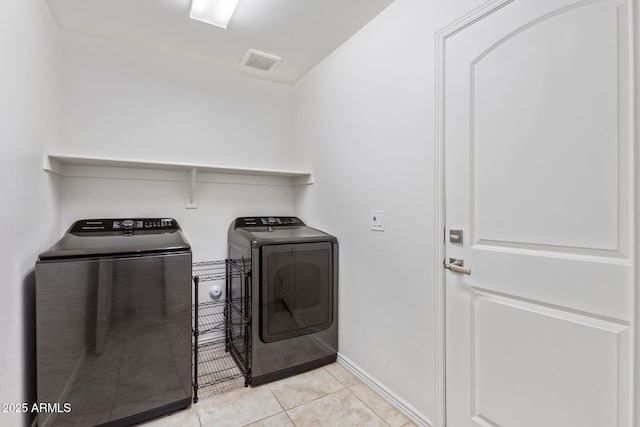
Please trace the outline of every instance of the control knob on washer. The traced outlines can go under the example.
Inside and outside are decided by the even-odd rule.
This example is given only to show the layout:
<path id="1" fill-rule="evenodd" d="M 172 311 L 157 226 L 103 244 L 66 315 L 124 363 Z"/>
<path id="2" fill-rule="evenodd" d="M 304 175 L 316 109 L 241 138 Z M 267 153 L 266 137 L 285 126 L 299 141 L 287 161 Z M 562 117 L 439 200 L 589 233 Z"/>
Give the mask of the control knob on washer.
<path id="1" fill-rule="evenodd" d="M 269 217 L 267 220 L 269 224 L 274 224 L 276 223 L 276 219 L 272 217 Z"/>
<path id="2" fill-rule="evenodd" d="M 134 225 L 135 224 L 133 220 L 127 219 L 129 220 L 123 220 L 121 224 L 123 228 L 128 229 L 132 229 Z"/>

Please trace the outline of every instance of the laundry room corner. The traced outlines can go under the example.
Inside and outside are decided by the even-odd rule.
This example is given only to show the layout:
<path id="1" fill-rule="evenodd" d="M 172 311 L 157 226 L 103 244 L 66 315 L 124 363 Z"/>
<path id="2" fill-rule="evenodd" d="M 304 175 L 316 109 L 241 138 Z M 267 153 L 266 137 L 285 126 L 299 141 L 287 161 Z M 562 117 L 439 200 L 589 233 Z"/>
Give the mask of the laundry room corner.
<path id="1" fill-rule="evenodd" d="M 64 31 L 63 36 L 63 152 L 94 157 L 206 165 L 226 165 L 244 168 L 277 169 L 292 169 L 291 131 L 289 126 L 292 104 L 292 89 L 286 85 L 264 81 L 229 71 L 203 61 Z M 226 227 L 233 218 L 243 215 L 293 215 L 293 191 L 292 179 L 198 171 L 193 193 L 195 208 L 186 209 L 186 203 L 191 194 L 189 170 L 139 170 L 123 167 L 72 165 L 61 179 L 61 220 L 64 225 L 82 218 L 135 216 L 152 218 L 159 212 L 178 220 L 192 244 L 195 261 L 226 258 Z M 208 289 L 202 289 L 202 296 L 208 298 Z"/>
<path id="2" fill-rule="evenodd" d="M 0 321 L 2 325 L 2 345 L 5 350 L 0 353 L 0 376 L 3 386 L 0 391 L 0 402 L 35 402 L 35 358 L 34 287 L 33 278 L 34 260 L 60 233 L 59 203 L 58 198 L 59 178 L 42 172 L 42 153 L 56 148 L 60 141 L 60 81 L 61 77 L 60 54 L 60 32 L 45 2 L 20 2 L 3 2 L 0 6 L 0 67 L 3 71 L 0 80 L 0 114 L 2 121 L 0 129 L 0 191 L 3 207 L 0 219 L 5 229 L 0 255 L 2 260 L 0 264 Z M 30 425 L 33 415 L 14 413 L 2 415 L 2 425 Z"/>
<path id="3" fill-rule="evenodd" d="M 340 268 L 340 352 L 352 368 L 366 374 L 382 391 L 393 390 L 392 401 L 426 425 L 440 425 L 436 409 L 435 287 L 434 241 L 442 234 L 434 229 L 436 189 L 434 179 L 434 132 L 435 32 L 466 11 L 482 3 L 470 0 L 452 3 L 400 0 L 395 2 L 296 84 L 295 126 L 301 167 L 313 171 L 316 185 L 296 188 L 296 214 L 341 237 Z M 370 216 L 372 211 L 384 211 L 385 232 L 371 231 Z"/>

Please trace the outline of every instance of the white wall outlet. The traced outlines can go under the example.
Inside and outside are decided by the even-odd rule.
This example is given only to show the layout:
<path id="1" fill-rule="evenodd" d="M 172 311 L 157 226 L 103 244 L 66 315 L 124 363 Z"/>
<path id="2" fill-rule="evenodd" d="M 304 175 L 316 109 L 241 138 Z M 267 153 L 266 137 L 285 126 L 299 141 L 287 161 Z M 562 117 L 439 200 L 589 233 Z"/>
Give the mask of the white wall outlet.
<path id="1" fill-rule="evenodd" d="M 371 223 L 371 230 L 374 231 L 384 231 L 384 211 L 371 211 L 370 219 Z"/>

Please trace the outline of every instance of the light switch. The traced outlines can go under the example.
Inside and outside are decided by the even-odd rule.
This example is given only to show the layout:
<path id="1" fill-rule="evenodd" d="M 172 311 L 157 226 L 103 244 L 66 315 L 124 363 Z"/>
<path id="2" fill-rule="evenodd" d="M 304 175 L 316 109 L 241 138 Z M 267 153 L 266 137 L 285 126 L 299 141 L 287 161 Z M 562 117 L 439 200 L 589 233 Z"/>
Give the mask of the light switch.
<path id="1" fill-rule="evenodd" d="M 370 215 L 371 225 L 371 230 L 374 231 L 384 231 L 384 211 L 371 211 L 371 217 Z"/>

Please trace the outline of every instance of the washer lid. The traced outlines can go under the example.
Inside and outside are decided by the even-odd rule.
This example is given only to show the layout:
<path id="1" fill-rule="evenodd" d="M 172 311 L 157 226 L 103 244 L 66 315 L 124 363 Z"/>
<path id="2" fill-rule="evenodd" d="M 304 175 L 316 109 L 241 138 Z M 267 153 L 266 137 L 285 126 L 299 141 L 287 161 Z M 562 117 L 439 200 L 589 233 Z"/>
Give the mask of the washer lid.
<path id="1" fill-rule="evenodd" d="M 147 218 L 145 219 L 107 219 L 81 220 L 74 223 L 61 239 L 50 249 L 40 254 L 39 260 L 46 260 L 111 256 L 140 255 L 154 253 L 189 251 L 190 246 L 176 221 L 172 219 Z"/>

